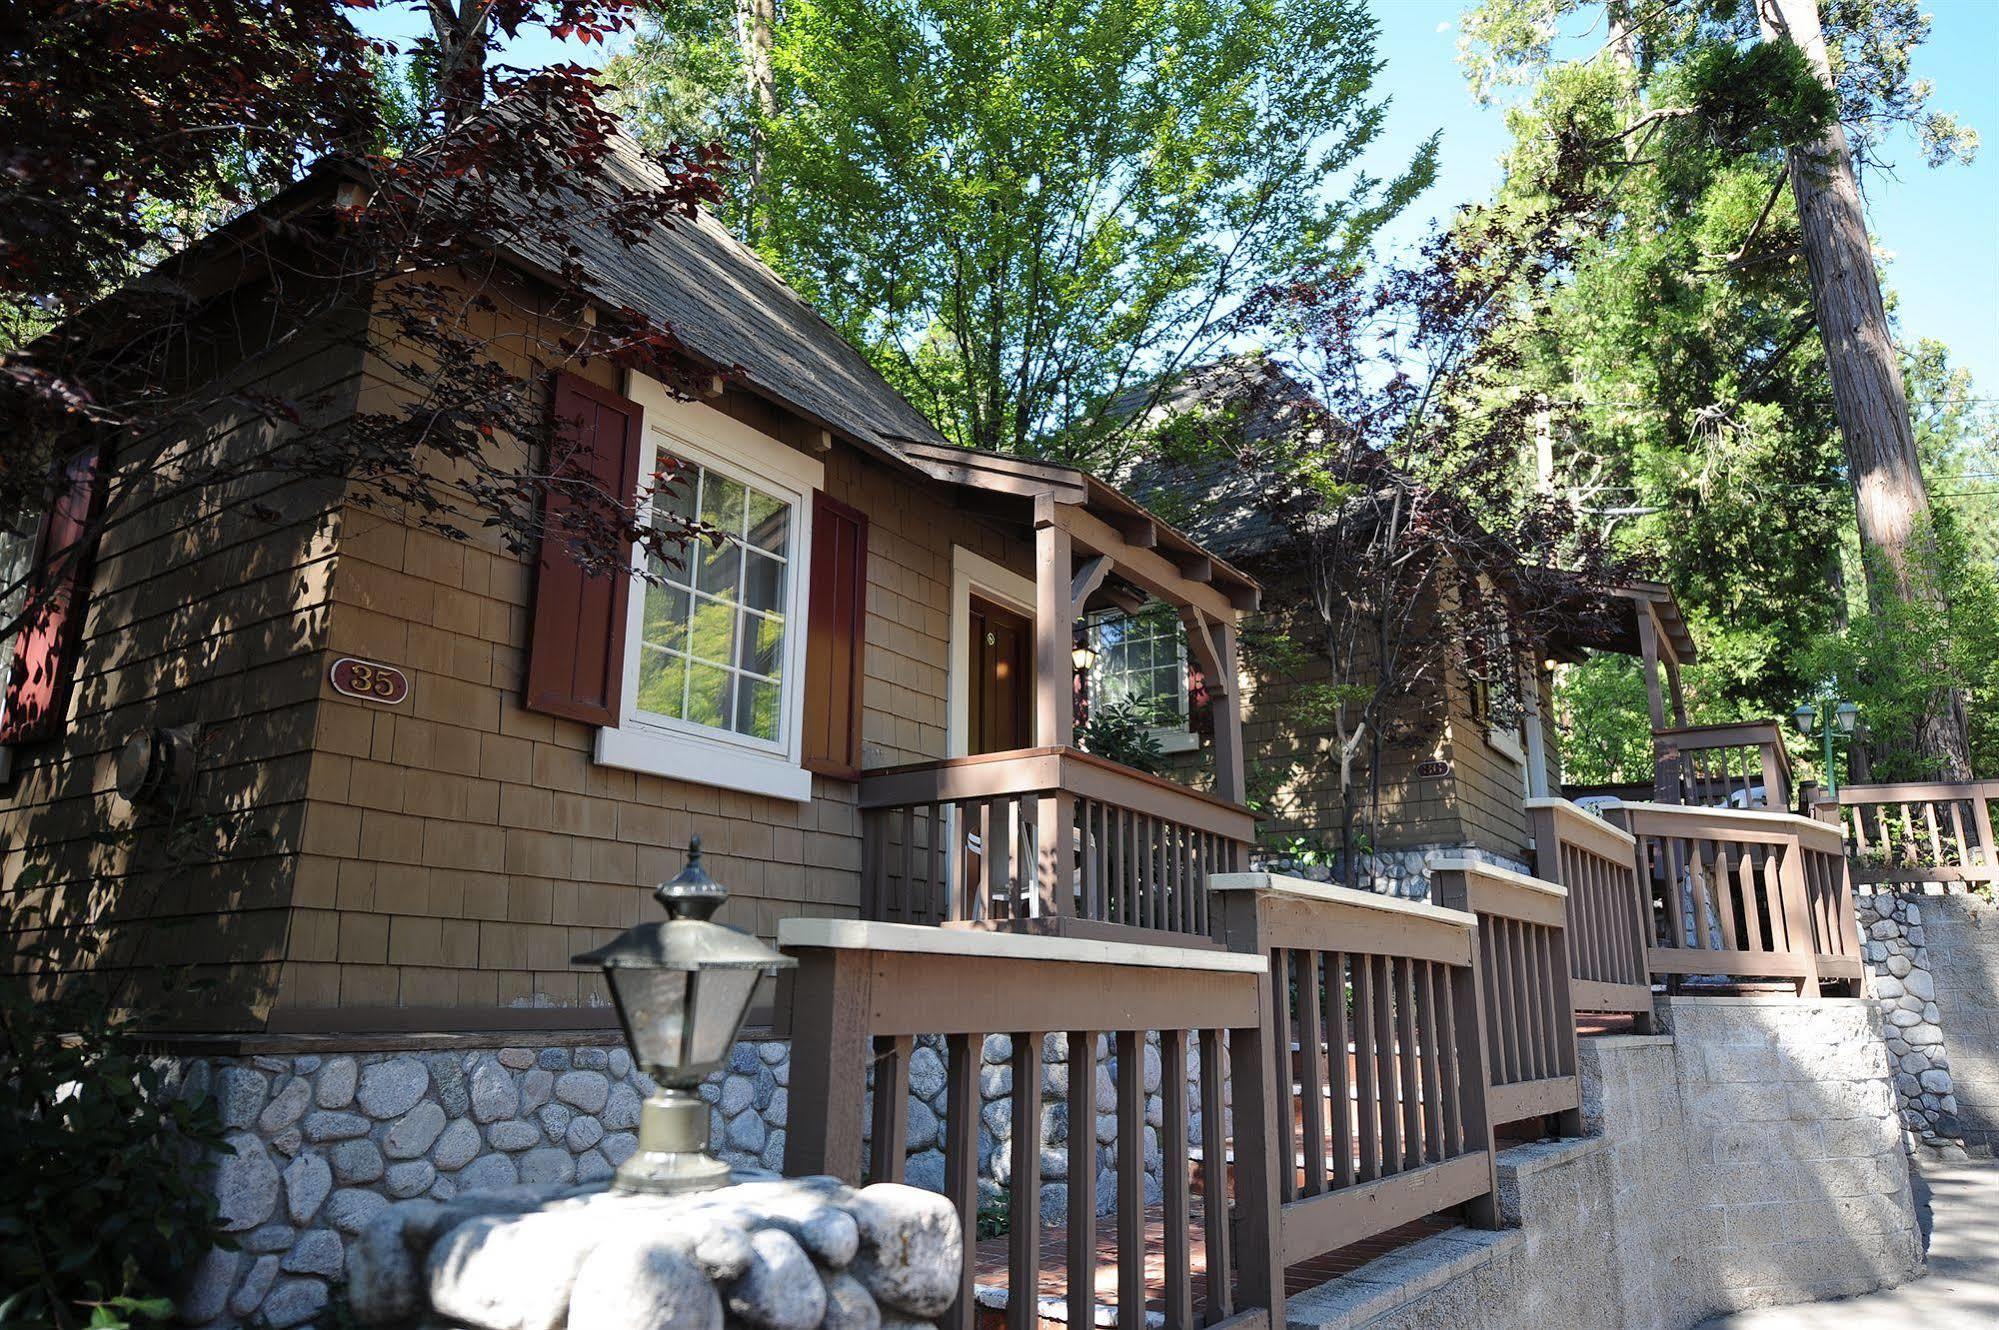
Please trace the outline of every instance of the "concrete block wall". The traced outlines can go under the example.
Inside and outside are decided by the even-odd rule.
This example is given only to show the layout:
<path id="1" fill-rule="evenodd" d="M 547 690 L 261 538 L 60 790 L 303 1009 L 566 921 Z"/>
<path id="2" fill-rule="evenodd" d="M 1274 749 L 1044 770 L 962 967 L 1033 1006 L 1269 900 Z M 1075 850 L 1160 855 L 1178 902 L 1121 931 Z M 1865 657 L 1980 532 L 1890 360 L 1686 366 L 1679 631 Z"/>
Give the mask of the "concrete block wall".
<path id="1" fill-rule="evenodd" d="M 1585 1138 L 1517 1146 L 1499 1157 L 1500 1203 L 1507 1227 L 1495 1232 L 1457 1230 L 1424 1240 L 1288 1302 L 1289 1325 L 1324 1329 L 1529 1330 L 1586 1326 L 1596 1330 L 1682 1330 L 1717 1314 L 1761 1305 L 1835 1298 L 1903 1282 L 1921 1269 L 1921 1245 L 1876 1014 L 1870 1002 L 1678 999 L 1662 1004 L 1672 1034 L 1591 1038 L 1582 1044 Z"/>

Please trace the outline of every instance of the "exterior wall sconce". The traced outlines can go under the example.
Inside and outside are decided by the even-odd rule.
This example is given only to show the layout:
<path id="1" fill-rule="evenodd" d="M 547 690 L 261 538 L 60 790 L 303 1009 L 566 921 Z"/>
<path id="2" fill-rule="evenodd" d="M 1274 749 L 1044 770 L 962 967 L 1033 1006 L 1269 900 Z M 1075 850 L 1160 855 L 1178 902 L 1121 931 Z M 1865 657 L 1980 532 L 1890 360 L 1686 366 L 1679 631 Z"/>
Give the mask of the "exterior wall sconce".
<path id="1" fill-rule="evenodd" d="M 666 921 L 637 925 L 599 949 L 574 957 L 572 963 L 602 967 L 632 1056 L 660 1085 L 642 1107 L 637 1149 L 617 1170 L 615 1184 L 619 1191 L 670 1194 L 719 1187 L 729 1182 L 729 1167 L 709 1154 L 709 1110 L 694 1088 L 727 1060 L 760 977 L 797 964 L 747 933 L 710 921 L 728 891 L 702 869 L 699 837 L 692 839 L 687 867 L 653 893 L 669 916 Z"/>
<path id="2" fill-rule="evenodd" d="M 192 726 L 142 729 L 133 733 L 118 754 L 114 782 L 118 794 L 132 806 L 174 807 L 192 788 L 196 772 L 196 753 Z"/>

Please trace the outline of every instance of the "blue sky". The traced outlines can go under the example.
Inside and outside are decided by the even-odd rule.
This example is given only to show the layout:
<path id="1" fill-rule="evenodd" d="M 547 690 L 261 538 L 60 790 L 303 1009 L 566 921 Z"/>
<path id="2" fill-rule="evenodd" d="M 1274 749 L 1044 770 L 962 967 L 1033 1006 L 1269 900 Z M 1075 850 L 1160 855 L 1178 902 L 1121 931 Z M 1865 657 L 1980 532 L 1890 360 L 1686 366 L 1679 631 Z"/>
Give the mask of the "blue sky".
<path id="1" fill-rule="evenodd" d="M 1980 397 L 1999 399 L 1999 0 L 1932 0 L 1932 37 L 1915 55 L 1915 73 L 1935 83 L 1934 106 L 1955 112 L 1987 140 L 1974 165 L 1928 169 L 1907 134 L 1886 145 L 1896 169 L 1893 178 L 1877 174 L 1865 181 L 1870 224 L 1886 258 L 1885 275 L 1899 302 L 1897 312 L 1904 338 L 1933 337 L 1950 346 L 1954 361 L 1973 371 Z M 1387 234 L 1389 243 L 1408 243 L 1462 202 L 1488 197 L 1498 179 L 1498 159 L 1507 143 L 1502 109 L 1476 106 L 1455 61 L 1460 0 L 1373 0 L 1385 66 L 1377 86 L 1393 99 L 1378 168 L 1388 172 L 1435 129 L 1443 132 L 1439 180 Z M 393 9 L 360 16 L 369 31 L 410 35 L 421 19 L 410 11 Z M 543 63 L 564 50 L 539 33 L 520 42 L 508 57 L 521 64 Z M 566 57 L 597 63 L 602 48 L 581 53 L 570 47 Z"/>

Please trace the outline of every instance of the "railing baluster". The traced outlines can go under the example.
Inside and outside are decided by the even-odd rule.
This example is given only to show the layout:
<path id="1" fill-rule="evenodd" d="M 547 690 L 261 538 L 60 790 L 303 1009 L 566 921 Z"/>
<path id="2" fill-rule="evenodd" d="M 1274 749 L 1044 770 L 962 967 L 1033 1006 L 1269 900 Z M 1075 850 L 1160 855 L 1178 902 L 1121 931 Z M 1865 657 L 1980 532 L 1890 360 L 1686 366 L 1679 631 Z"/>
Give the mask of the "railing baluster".
<path id="1" fill-rule="evenodd" d="M 1097 1034 L 1089 1031 L 1071 1031 L 1067 1038 L 1067 1064 L 1069 1080 L 1067 1099 L 1068 1120 L 1072 1125 L 1069 1145 L 1066 1279 L 1069 1326 L 1084 1327 L 1094 1326 L 1096 1261 L 1096 1106 Z"/>
<path id="2" fill-rule="evenodd" d="M 1272 1087 L 1282 1117 L 1278 1125 L 1282 1165 L 1279 1196 L 1285 1203 L 1297 1198 L 1298 1192 L 1297 1156 L 1299 1123 L 1295 1096 L 1292 1046 L 1294 1025 L 1291 980 L 1293 953 L 1279 947 L 1270 953 L 1273 1000 L 1273 1020 L 1278 1048 L 1276 1061 L 1271 1069 Z"/>
<path id="3" fill-rule="evenodd" d="M 1009 1197 L 1008 1330 L 1038 1330 L 1040 1286 L 1040 1201 L 1041 1091 L 1043 1035 L 1037 1032 L 1021 1032 L 1013 1034 L 1012 1067 L 1011 1175 Z"/>
<path id="4" fill-rule="evenodd" d="M 1322 998 L 1320 987 L 1320 952 L 1308 949 L 1298 952 L 1298 1006 L 1303 1077 L 1299 1094 L 1303 1116 L 1305 1171 L 1304 1195 L 1318 1195 L 1326 1190 L 1325 1079 L 1323 1075 Z"/>
<path id="5" fill-rule="evenodd" d="M 1402 1165 L 1402 1149 L 1396 1083 L 1395 977 L 1396 959 L 1387 955 L 1376 955 L 1371 958 L 1374 965 L 1377 1003 L 1375 1010 L 1376 1088 L 1380 1110 L 1381 1150 L 1383 1173 L 1400 1172 Z"/>
<path id="6" fill-rule="evenodd" d="M 1447 1157 L 1456 1157 L 1467 1149 L 1462 1108 L 1464 1093 L 1461 1070 L 1462 1063 L 1457 1025 L 1453 970 L 1447 966 L 1441 968 L 1435 977 L 1437 986 L 1436 1000 L 1442 1029 L 1441 1042 L 1443 1079 L 1443 1118 Z"/>
<path id="7" fill-rule="evenodd" d="M 1203 1170 L 1201 1186 L 1206 1267 L 1206 1302 L 1204 1324 L 1211 1326 L 1233 1315 L 1232 1264 L 1230 1251 L 1228 1134 L 1224 1082 L 1226 1052 L 1223 1031 L 1205 1028 L 1198 1033 L 1200 1060 Z M 1071 1326 L 1079 1324 L 1072 1315 Z"/>
<path id="8" fill-rule="evenodd" d="M 1355 1144 L 1352 1097 L 1353 1073 L 1349 1058 L 1349 1024 L 1346 989 L 1346 955 L 1340 952 L 1329 952 L 1325 954 L 1324 986 L 1325 1028 L 1327 1033 L 1329 1076 L 1332 1117 L 1331 1143 L 1334 1153 L 1333 1183 L 1338 1187 L 1351 1186 L 1355 1179 Z"/>
<path id="9" fill-rule="evenodd" d="M 1370 1182 L 1382 1175 L 1380 1145 L 1380 1104 L 1377 1096 L 1376 1045 L 1377 1020 L 1375 984 L 1376 958 L 1371 955 L 1357 955 L 1353 957 L 1355 1067 L 1357 1094 L 1359 1153 L 1357 1182 Z"/>
<path id="10" fill-rule="evenodd" d="M 1117 1322 L 1120 1330 L 1141 1330 L 1145 1323 L 1144 1218 L 1144 1095 L 1142 1052 L 1143 1035 L 1134 1031 L 1119 1031 L 1116 1041 L 1117 1157 Z"/>
<path id="11" fill-rule="evenodd" d="M 1414 974 L 1415 962 L 1401 957 L 1395 967 L 1398 1044 L 1397 1064 L 1399 1069 L 1403 1147 L 1402 1160 L 1404 1169 L 1420 1167 L 1422 1162 L 1421 1088 L 1418 1071 L 1420 1056 L 1417 1044 Z"/>
<path id="12" fill-rule="evenodd" d="M 904 1036 L 875 1036 L 874 1041 L 874 1073 L 870 1175 L 873 1182 L 904 1182 L 908 1139 L 909 1065 L 912 1037 Z"/>
<path id="13" fill-rule="evenodd" d="M 945 1192 L 957 1212 L 963 1234 L 967 1235 L 967 1258 L 962 1262 L 958 1293 L 943 1323 L 953 1330 L 973 1330 L 976 1308 L 973 1297 L 974 1263 L 970 1256 L 977 1225 L 981 1101 L 978 1076 L 983 1035 L 951 1034 L 946 1040 Z"/>
<path id="14" fill-rule="evenodd" d="M 1447 1147 L 1441 1114 L 1442 1092 L 1438 1061 L 1441 1049 L 1435 994 L 1437 964 L 1427 961 L 1420 963 L 1416 979 L 1419 1022 L 1420 1064 L 1423 1098 L 1423 1144 L 1422 1159 L 1426 1162 L 1440 1162 L 1447 1157 Z"/>
<path id="15" fill-rule="evenodd" d="M 1163 1178 L 1165 1267 L 1165 1323 L 1168 1330 L 1192 1330 L 1192 1276 L 1189 1195 L 1189 1116 L 1186 1031 L 1170 1028 L 1160 1032 L 1162 1073 L 1162 1121 L 1160 1133 Z"/>

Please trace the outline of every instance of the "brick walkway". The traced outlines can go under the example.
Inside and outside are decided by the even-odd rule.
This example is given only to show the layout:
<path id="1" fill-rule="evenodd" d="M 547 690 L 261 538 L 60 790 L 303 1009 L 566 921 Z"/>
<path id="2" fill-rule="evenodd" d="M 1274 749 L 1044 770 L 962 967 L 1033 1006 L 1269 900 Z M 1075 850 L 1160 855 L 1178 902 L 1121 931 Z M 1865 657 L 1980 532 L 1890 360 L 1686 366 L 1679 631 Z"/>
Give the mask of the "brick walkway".
<path id="1" fill-rule="evenodd" d="M 1378 1257 L 1421 1238 L 1454 1227 L 1453 1220 L 1426 1218 L 1292 1267 L 1286 1273 L 1287 1292 L 1294 1294 L 1351 1271 Z M 1066 1266 L 1067 1232 L 1061 1227 L 1042 1228 L 1040 1294 L 1044 1302 L 1043 1323 L 1052 1326 L 1065 1325 L 1068 1281 Z M 1097 1266 L 1094 1274 L 1099 1324 L 1108 1324 L 1116 1306 L 1117 1282 L 1116 1216 L 1104 1216 L 1098 1221 Z M 1145 1237 L 1147 1307 L 1161 1310 L 1165 1284 L 1163 1210 L 1148 1207 Z M 998 1291 L 1007 1289 L 1007 1237 L 982 1240 L 978 1245 L 974 1281 L 983 1289 Z M 1198 1197 L 1192 1208 L 1192 1241 L 1193 1301 L 1198 1310 L 1206 1297 L 1206 1256 Z M 981 1325 L 998 1325 L 1005 1299 L 988 1294 L 981 1304 Z"/>

